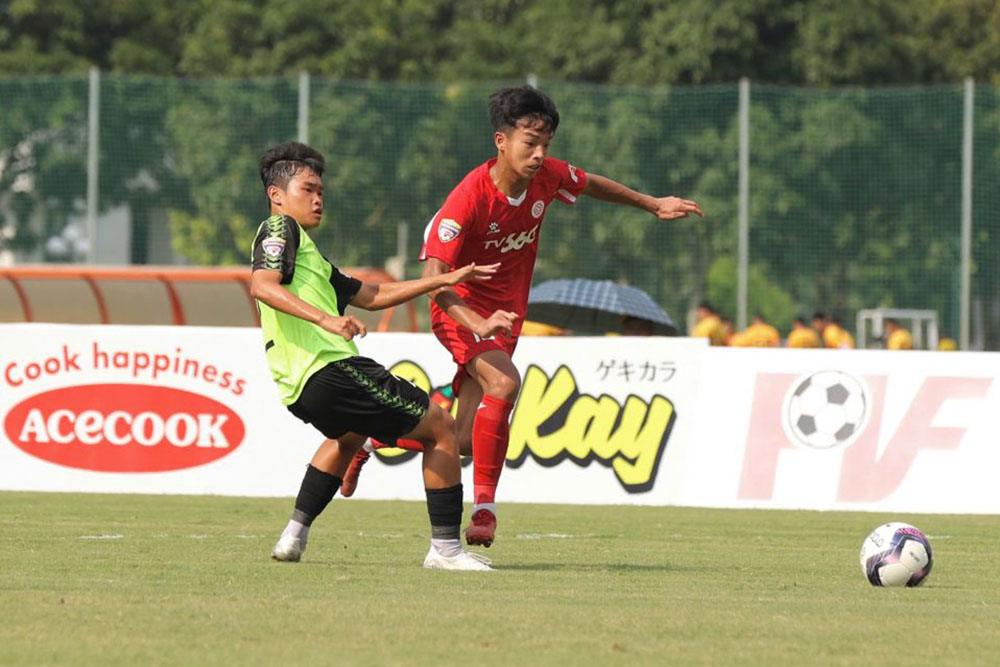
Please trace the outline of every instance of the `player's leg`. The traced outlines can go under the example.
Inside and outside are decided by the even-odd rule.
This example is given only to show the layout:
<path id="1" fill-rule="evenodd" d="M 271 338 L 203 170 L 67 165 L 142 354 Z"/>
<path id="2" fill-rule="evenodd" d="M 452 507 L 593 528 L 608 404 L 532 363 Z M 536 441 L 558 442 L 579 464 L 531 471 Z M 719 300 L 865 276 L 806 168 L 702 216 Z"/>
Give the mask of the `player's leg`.
<path id="1" fill-rule="evenodd" d="M 456 427 L 456 435 L 460 456 L 473 456 L 473 434 L 475 419 L 478 407 L 482 401 L 483 395 L 482 387 L 463 371 L 464 379 L 455 381 L 459 388 L 455 395 L 459 397 L 457 413 L 455 417 Z"/>
<path id="2" fill-rule="evenodd" d="M 427 412 L 414 429 L 404 437 L 423 444 L 423 473 L 428 512 L 431 525 L 431 545 L 424 562 L 424 568 L 456 570 L 490 570 L 488 559 L 464 551 L 460 539 L 460 530 L 463 508 L 463 495 L 454 421 L 450 415 L 435 403 L 430 403 Z"/>
<path id="3" fill-rule="evenodd" d="M 365 437 L 352 433 L 347 433 L 336 439 L 327 439 L 319 446 L 306 470 L 296 499 L 292 516 L 272 550 L 272 559 L 279 561 L 299 561 L 306 547 L 311 524 L 323 511 L 335 495 L 347 468 L 355 453 L 365 441 Z"/>
<path id="4" fill-rule="evenodd" d="M 467 543 L 489 547 L 495 539 L 497 516 L 495 500 L 496 490 L 506 457 L 509 440 L 509 420 L 520 386 L 520 375 L 507 352 L 495 349 L 482 352 L 466 365 L 466 369 L 474 382 L 464 381 L 460 389 L 459 408 L 461 414 L 463 406 L 473 410 L 471 434 L 474 472 L 474 503 L 472 517 L 466 531 Z M 467 428 L 468 413 L 462 413 L 459 428 Z M 477 394 L 481 399 L 473 402 Z"/>

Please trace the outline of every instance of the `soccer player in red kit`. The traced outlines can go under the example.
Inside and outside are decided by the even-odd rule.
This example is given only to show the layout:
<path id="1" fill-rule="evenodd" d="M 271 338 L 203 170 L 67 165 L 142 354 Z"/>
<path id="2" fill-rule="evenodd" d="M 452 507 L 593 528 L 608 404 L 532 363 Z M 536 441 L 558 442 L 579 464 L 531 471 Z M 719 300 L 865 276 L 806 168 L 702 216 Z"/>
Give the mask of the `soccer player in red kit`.
<path id="1" fill-rule="evenodd" d="M 421 260 L 425 261 L 424 276 L 440 275 L 465 264 L 501 264 L 492 281 L 460 284 L 430 293 L 432 330 L 459 366 L 452 386 L 459 403 L 456 424 L 460 452 L 474 458 L 474 508 L 466 534 L 467 543 L 488 546 L 494 541 L 497 519 L 495 491 L 507 453 L 510 415 L 522 380 L 511 359 L 524 320 L 542 223 L 549 206 L 555 199 L 571 205 L 582 195 L 644 209 L 664 221 L 703 213 L 695 202 L 675 197 L 655 198 L 547 155 L 560 118 L 552 99 L 530 86 L 500 89 L 489 98 L 489 113 L 498 155 L 470 172 L 452 191 L 427 228 Z M 367 452 L 360 452 L 344 479 L 353 476 L 350 493 Z"/>

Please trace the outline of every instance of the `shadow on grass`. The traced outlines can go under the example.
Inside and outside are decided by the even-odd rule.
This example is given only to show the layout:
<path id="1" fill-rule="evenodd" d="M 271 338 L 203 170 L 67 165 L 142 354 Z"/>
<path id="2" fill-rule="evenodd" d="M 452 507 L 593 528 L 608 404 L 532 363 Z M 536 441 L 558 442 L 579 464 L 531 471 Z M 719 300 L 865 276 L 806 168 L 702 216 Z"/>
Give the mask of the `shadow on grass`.
<path id="1" fill-rule="evenodd" d="M 660 565 L 617 563 L 574 563 L 570 562 L 558 563 L 523 563 L 507 564 L 494 562 L 493 566 L 499 571 L 556 571 L 579 572 L 702 572 L 716 571 L 720 568 L 681 566 L 666 564 Z"/>

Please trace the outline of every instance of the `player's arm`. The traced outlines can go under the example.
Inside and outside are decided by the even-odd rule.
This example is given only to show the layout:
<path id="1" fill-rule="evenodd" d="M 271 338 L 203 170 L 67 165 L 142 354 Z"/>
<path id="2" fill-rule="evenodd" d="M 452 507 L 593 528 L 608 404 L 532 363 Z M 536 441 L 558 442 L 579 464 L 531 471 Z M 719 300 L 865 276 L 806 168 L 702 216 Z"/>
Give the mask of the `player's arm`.
<path id="1" fill-rule="evenodd" d="M 432 291 L 428 295 L 449 317 L 460 325 L 470 330 L 482 338 L 492 337 L 501 331 L 511 333 L 513 325 L 518 316 L 513 312 L 498 310 L 491 314 L 488 318 L 484 318 L 468 305 L 455 291 L 444 286 Z M 450 269 L 449 265 L 442 260 L 434 257 L 428 257 L 424 263 L 423 278 L 429 279 L 446 275 Z"/>
<path id="2" fill-rule="evenodd" d="M 313 323 L 327 331 L 341 336 L 349 341 L 356 335 L 364 336 L 367 332 L 365 325 L 353 316 L 337 316 L 324 312 L 301 299 L 281 285 L 282 273 L 277 270 L 260 269 L 252 272 L 250 290 L 252 297 L 279 311 Z"/>
<path id="3" fill-rule="evenodd" d="M 499 263 L 480 267 L 473 263 L 459 269 L 424 277 L 414 280 L 389 283 L 364 283 L 351 302 L 352 305 L 368 310 L 379 310 L 403 303 L 424 294 L 470 280 L 490 280 L 499 267 Z"/>
<path id="4" fill-rule="evenodd" d="M 649 212 L 662 220 L 670 220 L 688 217 L 691 212 L 702 216 L 702 211 L 696 202 L 672 196 L 658 198 L 638 192 L 609 178 L 590 173 L 582 194 L 605 201 L 632 206 Z"/>

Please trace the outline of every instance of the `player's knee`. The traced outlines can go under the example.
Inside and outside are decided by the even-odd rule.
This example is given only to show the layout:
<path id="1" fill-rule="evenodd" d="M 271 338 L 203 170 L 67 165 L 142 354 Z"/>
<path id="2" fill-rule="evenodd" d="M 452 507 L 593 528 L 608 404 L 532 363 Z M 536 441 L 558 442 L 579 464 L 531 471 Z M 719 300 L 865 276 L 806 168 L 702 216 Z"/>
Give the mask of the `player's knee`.
<path id="1" fill-rule="evenodd" d="M 455 435 L 455 422 L 451 415 L 433 402 L 425 418 L 428 422 L 430 436 L 424 444 L 429 447 L 436 447 L 445 451 L 458 451 Z"/>
<path id="2" fill-rule="evenodd" d="M 484 389 L 485 394 L 498 398 L 513 402 L 519 392 L 521 384 L 521 378 L 515 370 L 513 374 L 500 374 L 493 378 Z"/>

